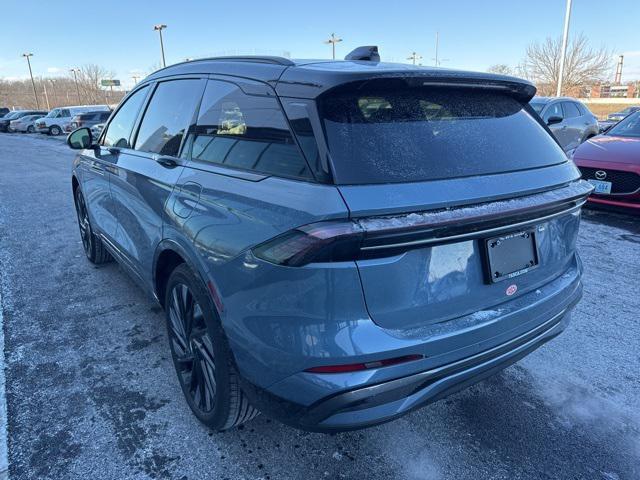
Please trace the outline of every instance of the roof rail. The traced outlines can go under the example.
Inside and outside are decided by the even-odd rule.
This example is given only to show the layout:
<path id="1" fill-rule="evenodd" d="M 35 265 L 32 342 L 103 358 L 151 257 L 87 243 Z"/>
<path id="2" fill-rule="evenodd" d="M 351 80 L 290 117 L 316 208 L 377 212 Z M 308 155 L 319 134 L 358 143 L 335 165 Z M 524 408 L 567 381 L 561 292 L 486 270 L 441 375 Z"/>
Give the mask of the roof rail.
<path id="1" fill-rule="evenodd" d="M 200 58 L 193 61 L 227 61 L 248 62 L 261 63 L 274 64 L 286 66 L 293 66 L 296 64 L 291 60 L 285 57 L 273 56 L 224 56 L 205 58 Z"/>

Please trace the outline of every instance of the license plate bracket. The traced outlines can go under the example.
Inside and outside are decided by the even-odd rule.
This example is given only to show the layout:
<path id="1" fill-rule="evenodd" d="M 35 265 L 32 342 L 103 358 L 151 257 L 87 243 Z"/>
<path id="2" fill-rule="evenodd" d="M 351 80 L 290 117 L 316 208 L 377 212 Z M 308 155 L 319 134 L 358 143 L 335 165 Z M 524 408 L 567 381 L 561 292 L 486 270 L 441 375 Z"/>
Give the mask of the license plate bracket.
<path id="1" fill-rule="evenodd" d="M 535 228 L 521 231 L 509 233 L 499 237 L 489 238 L 484 241 L 486 258 L 485 267 L 486 276 L 490 283 L 495 283 L 510 279 L 528 272 L 536 268 L 539 263 L 538 251 L 536 239 L 536 233 Z"/>
<path id="2" fill-rule="evenodd" d="M 612 187 L 612 182 L 592 179 L 586 180 L 593 185 L 595 189 L 593 193 L 598 194 L 610 194 Z"/>

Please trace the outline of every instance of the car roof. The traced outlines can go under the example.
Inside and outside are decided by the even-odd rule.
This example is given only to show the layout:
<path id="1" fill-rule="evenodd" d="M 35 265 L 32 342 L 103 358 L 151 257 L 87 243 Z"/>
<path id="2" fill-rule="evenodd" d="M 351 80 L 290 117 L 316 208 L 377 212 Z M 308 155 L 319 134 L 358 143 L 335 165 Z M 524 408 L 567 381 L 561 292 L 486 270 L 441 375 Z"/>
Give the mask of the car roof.
<path id="1" fill-rule="evenodd" d="M 293 59 L 280 57 L 245 56 L 241 57 L 218 57 L 188 61 L 170 66 L 157 71 L 146 78 L 140 85 L 159 79 L 176 75 L 197 74 L 204 74 L 240 77 L 270 84 L 280 96 L 303 98 L 313 98 L 334 87 L 346 83 L 381 78 L 403 78 L 416 77 L 425 83 L 443 85 L 469 85 L 508 89 L 527 101 L 535 94 L 535 87 L 529 81 L 503 75 L 395 63 L 352 60 Z"/>
<path id="2" fill-rule="evenodd" d="M 538 96 L 534 96 L 531 101 L 537 103 L 549 103 L 553 101 L 569 101 L 578 102 L 580 101 L 576 99 L 571 97 L 554 97 Z"/>

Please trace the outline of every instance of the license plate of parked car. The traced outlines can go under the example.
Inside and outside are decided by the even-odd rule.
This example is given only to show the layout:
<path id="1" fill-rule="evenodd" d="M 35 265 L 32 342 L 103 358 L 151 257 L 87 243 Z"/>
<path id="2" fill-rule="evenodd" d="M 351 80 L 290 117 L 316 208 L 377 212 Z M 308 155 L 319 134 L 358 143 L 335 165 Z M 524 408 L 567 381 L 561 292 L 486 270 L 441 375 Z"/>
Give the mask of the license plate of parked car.
<path id="1" fill-rule="evenodd" d="M 488 239 L 486 241 L 487 263 L 489 275 L 492 282 L 497 282 L 515 277 L 532 269 L 538 264 L 538 260 L 535 231 L 532 229 L 512 233 L 499 237 Z"/>
<path id="2" fill-rule="evenodd" d="M 592 179 L 588 179 L 588 182 L 592 184 L 595 188 L 594 193 L 599 194 L 611 194 L 612 182 Z"/>

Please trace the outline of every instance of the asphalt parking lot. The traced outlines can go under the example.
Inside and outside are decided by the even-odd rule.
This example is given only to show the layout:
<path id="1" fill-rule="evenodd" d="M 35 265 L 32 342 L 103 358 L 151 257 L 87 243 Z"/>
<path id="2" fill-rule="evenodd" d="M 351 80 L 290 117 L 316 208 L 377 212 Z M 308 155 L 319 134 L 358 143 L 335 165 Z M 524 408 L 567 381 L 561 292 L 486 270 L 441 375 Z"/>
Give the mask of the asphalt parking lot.
<path id="1" fill-rule="evenodd" d="M 84 257 L 73 210 L 70 182 L 72 153 L 60 139 L 40 136 L 0 134 L 0 293 L 5 345 L 9 472 L 11 479 L 145 479 L 149 478 L 212 479 L 594 479 L 618 480 L 640 478 L 640 294 L 640 217 L 586 211 L 578 245 L 585 265 L 585 293 L 566 332 L 528 357 L 489 380 L 396 421 L 366 430 L 329 436 L 298 431 L 260 416 L 238 430 L 214 435 L 199 424 L 183 400 L 170 359 L 161 309 L 146 298 L 115 264 L 94 268 Z"/>

